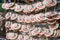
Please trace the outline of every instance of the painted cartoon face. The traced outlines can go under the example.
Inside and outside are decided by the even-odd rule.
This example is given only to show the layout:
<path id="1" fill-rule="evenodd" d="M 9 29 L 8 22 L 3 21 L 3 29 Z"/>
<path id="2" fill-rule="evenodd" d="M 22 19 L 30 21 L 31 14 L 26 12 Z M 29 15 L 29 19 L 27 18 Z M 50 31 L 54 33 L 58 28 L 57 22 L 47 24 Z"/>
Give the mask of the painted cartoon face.
<path id="1" fill-rule="evenodd" d="M 11 24 L 13 24 L 9 21 L 8 20 L 5 24 L 6 29 L 7 28 L 11 28 Z"/>
<path id="2" fill-rule="evenodd" d="M 26 40 L 29 40 L 29 36 L 27 35 L 22 35 L 25 37 L 22 39 Z"/>
<path id="3" fill-rule="evenodd" d="M 8 10 L 9 8 L 9 4 L 8 3 L 4 3 L 2 6 L 2 8 Z"/>
<path id="4" fill-rule="evenodd" d="M 6 38 L 8 39 L 12 39 L 12 40 L 17 38 L 18 34 L 17 36 L 17 33 L 15 33 L 9 32 L 11 33 L 6 33 Z"/>
<path id="5" fill-rule="evenodd" d="M 36 20 L 36 21 L 40 21 L 39 16 L 37 13 L 35 16 L 34 14 L 34 16 Z"/>
<path id="6" fill-rule="evenodd" d="M 37 7 L 36 11 L 40 10 L 45 8 L 45 6 L 46 5 L 42 4 L 42 2 L 37 2 L 36 5 L 36 9 Z"/>
<path id="7" fill-rule="evenodd" d="M 22 26 L 20 24 L 14 23 L 11 25 L 11 30 L 17 30 Z"/>
<path id="8" fill-rule="evenodd" d="M 30 31 L 34 29 L 36 27 L 32 27 L 34 26 L 28 24 L 27 27 L 28 31 Z"/>
<path id="9" fill-rule="evenodd" d="M 33 5 L 28 5 L 28 9 L 29 13 L 33 11 L 35 9 L 31 6 Z"/>
<path id="10" fill-rule="evenodd" d="M 12 20 L 18 19 L 17 18 L 18 15 L 13 13 L 10 18 Z"/>
<path id="11" fill-rule="evenodd" d="M 57 0 L 53 0 L 49 5 L 51 5 L 47 7 L 55 6 L 57 4 Z"/>
<path id="12" fill-rule="evenodd" d="M 17 22 L 23 22 L 23 20 L 24 16 L 23 18 L 20 14 L 17 18 Z"/>
<path id="13" fill-rule="evenodd" d="M 11 17 L 12 13 L 10 12 L 8 12 L 5 16 L 6 19 L 9 19 Z"/>
<path id="14" fill-rule="evenodd" d="M 57 23 L 54 25 L 49 25 L 49 28 L 52 30 L 54 30 L 58 28 L 59 26 L 59 24 Z"/>
<path id="15" fill-rule="evenodd" d="M 23 40 L 23 35 L 19 34 L 18 38 L 16 39 L 19 40 Z"/>
<path id="16" fill-rule="evenodd" d="M 24 13 L 28 13 L 28 5 L 24 5 L 23 11 Z"/>
<path id="17" fill-rule="evenodd" d="M 45 20 L 44 15 L 45 14 L 41 13 L 39 15 L 39 19 L 41 20 Z"/>
<path id="18" fill-rule="evenodd" d="M 31 22 L 31 20 L 29 16 L 24 16 L 24 22 L 29 23 Z"/>
<path id="19" fill-rule="evenodd" d="M 45 3 L 46 7 L 56 6 L 55 5 L 57 4 L 57 0 L 51 0 L 47 1 L 49 0 L 44 0 L 43 3 L 44 5 Z"/>
<path id="20" fill-rule="evenodd" d="M 47 37 L 49 37 L 53 34 L 53 30 L 49 30 L 48 29 L 44 30 L 46 31 L 44 35 Z"/>
<path id="21" fill-rule="evenodd" d="M 31 34 L 30 35 L 34 36 L 38 34 L 39 33 L 37 28 L 36 28 L 30 32 Z"/>
<path id="22" fill-rule="evenodd" d="M 43 14 L 39 13 L 41 14 L 36 14 L 35 17 L 36 21 L 39 22 L 42 20 L 44 20 L 44 18 Z"/>
<path id="23" fill-rule="evenodd" d="M 20 5 L 16 4 L 15 5 L 15 10 L 14 11 L 18 12 L 22 11 L 22 9 Z"/>
<path id="24" fill-rule="evenodd" d="M 45 29 L 43 29 L 41 28 L 39 35 L 42 36 L 44 35 Z"/>
<path id="25" fill-rule="evenodd" d="M 27 27 L 27 25 L 22 25 L 21 30 L 20 31 L 24 32 L 28 32 Z"/>

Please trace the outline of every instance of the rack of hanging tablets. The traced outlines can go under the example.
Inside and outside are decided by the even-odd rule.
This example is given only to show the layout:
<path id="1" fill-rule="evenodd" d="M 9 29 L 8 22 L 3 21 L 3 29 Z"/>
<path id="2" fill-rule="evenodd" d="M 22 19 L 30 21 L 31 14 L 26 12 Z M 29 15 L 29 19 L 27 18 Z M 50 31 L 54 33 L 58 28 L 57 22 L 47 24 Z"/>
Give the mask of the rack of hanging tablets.
<path id="1" fill-rule="evenodd" d="M 14 36 L 14 40 L 18 40 L 20 38 L 17 36 L 19 34 L 21 36 L 19 33 L 21 33 L 15 30 L 12 28 L 12 30 L 14 30 L 14 31 L 11 31 L 11 29 L 7 29 L 8 32 L 6 34 L 8 37 L 7 38 L 12 35 Z M 59 33 L 59 30 L 54 30 L 54 32 L 55 34 L 52 35 L 51 37 L 55 37 L 55 35 L 57 36 L 58 34 L 60 35 Z M 7 23 L 12 23 L 9 25 L 16 23 L 16 21 L 11 21 L 11 20 L 8 20 L 8 22 Z M 26 26 L 27 24 L 26 23 L 22 22 L 23 25 L 20 24 L 20 23 L 17 22 L 17 24 L 20 24 L 22 26 Z M 43 36 L 43 38 L 42 37 L 41 38 L 39 37 L 41 40 L 45 40 L 44 38 L 46 38 L 46 40 L 48 40 L 48 37 L 45 37 Z M 47 12 L 48 8 L 45 8 L 43 12 L 45 12 L 44 14 Z M 32 25 L 39 24 L 37 21 L 36 23 L 32 23 Z M 15 13 L 14 11 L 9 10 L 9 12 L 11 12 L 11 13 Z M 26 33 L 21 32 L 23 34 L 24 37 Z M 55 7 L 54 7 L 54 12 L 55 12 Z M 8 11 L 6 11 L 6 14 Z M 29 23 L 29 26 L 31 23 Z M 9 32 L 8 30 L 10 30 Z M 11 39 L 13 39 L 12 37 Z M 27 15 L 27 14 L 24 14 Z M 31 35 L 28 35 L 31 36 Z M 18 37 L 18 39 L 17 38 Z M 16 1 L 15 1 L 16 2 Z M 29 15 L 29 14 L 28 14 Z M 6 20 L 7 21 L 7 20 Z M 12 27 L 13 27 L 13 26 Z M 19 29 L 18 29 L 19 30 Z M 20 30 L 21 31 L 21 30 Z M 57 34 L 57 35 L 56 34 Z M 36 37 L 36 36 L 35 36 Z"/>

